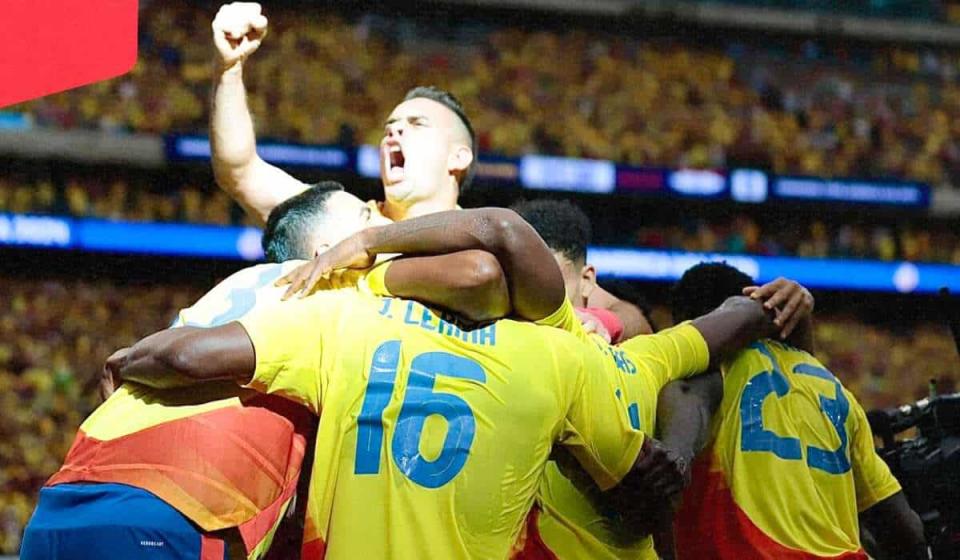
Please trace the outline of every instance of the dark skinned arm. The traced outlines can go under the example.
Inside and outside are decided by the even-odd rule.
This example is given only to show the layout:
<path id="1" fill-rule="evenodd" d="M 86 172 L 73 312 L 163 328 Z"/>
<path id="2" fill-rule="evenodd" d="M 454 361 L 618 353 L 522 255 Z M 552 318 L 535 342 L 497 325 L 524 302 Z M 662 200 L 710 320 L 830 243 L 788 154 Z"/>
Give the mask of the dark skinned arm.
<path id="1" fill-rule="evenodd" d="M 289 293 L 309 294 L 319 279 L 333 270 L 341 268 L 367 268 L 375 255 L 385 253 L 401 253 L 407 255 L 432 255 L 468 250 L 483 250 L 495 256 L 507 280 L 507 286 L 514 313 L 519 318 L 534 321 L 548 316 L 559 308 L 565 297 L 563 279 L 554 257 L 535 230 L 513 211 L 499 207 L 441 212 L 389 225 L 365 229 L 345 240 L 281 280 L 279 284 L 290 283 Z"/>
<path id="2" fill-rule="evenodd" d="M 774 335 L 779 327 L 774 324 L 772 312 L 764 308 L 761 301 L 742 296 L 729 297 L 719 308 L 692 321 L 692 325 L 700 332 L 708 347 L 710 358 L 710 369 L 717 369 L 727 358 L 756 340 Z"/>
<path id="3" fill-rule="evenodd" d="M 930 559 L 924 535 L 923 525 L 919 517 L 909 505 L 903 492 L 900 491 L 863 512 L 861 516 L 861 522 L 871 533 L 880 547 L 880 560 L 895 559 Z"/>
<path id="4" fill-rule="evenodd" d="M 657 420 L 658 436 L 665 447 L 679 455 L 682 465 L 687 467 L 685 475 L 682 480 L 683 485 L 677 489 L 665 488 L 665 493 L 674 490 L 678 495 L 690 481 L 690 466 L 694 458 L 704 447 L 708 441 L 710 420 L 719 407 L 723 397 L 723 382 L 721 373 L 714 371 L 689 378 L 670 382 L 661 390 L 658 400 Z M 673 526 L 672 512 L 666 511 L 654 531 L 656 549 L 661 558 L 674 558 Z"/>
<path id="5" fill-rule="evenodd" d="M 416 300 L 451 311 L 473 322 L 486 322 L 510 315 L 511 305 L 506 279 L 498 261 L 491 253 L 478 250 L 471 250 L 442 255 L 419 257 L 401 257 L 391 262 L 384 279 L 386 288 L 395 296 Z"/>
<path id="6" fill-rule="evenodd" d="M 723 397 L 723 380 L 718 370 L 686 379 L 673 381 L 669 383 L 661 390 L 658 401 L 657 417 L 658 437 L 667 446 L 678 452 L 689 463 L 703 448 L 708 440 L 710 420 L 718 408 Z"/>
<path id="7" fill-rule="evenodd" d="M 763 301 L 765 308 L 776 312 L 775 324 L 780 328 L 780 338 L 792 345 L 813 354 L 815 349 L 814 345 L 813 324 L 813 311 L 815 302 L 811 293 L 797 282 L 781 277 L 760 287 L 753 286 L 745 288 L 743 293 L 751 298 Z"/>
<path id="8" fill-rule="evenodd" d="M 185 327 L 173 328 L 158 332 L 139 341 L 125 353 L 116 353 L 108 359 L 106 367 L 114 377 L 123 381 L 130 381 L 161 389 L 186 386 L 208 381 L 221 380 L 232 380 L 242 384 L 249 382 L 255 372 L 256 358 L 253 345 L 244 328 L 236 321 L 225 325 L 211 328 Z"/>

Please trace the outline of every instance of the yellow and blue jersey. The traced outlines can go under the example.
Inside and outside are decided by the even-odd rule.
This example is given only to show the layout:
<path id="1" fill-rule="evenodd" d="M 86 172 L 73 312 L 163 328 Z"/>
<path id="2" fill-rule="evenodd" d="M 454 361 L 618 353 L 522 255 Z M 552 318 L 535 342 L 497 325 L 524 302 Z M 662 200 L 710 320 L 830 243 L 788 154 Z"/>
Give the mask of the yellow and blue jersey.
<path id="1" fill-rule="evenodd" d="M 596 559 L 657 558 L 651 537 L 632 535 L 630 528 L 619 525 L 614 514 L 606 509 L 594 486 L 566 462 L 559 459 L 548 464 L 539 492 L 537 511 L 533 512 L 523 551 L 518 558 L 532 560 L 546 558 L 573 559 L 587 558 Z M 667 382 L 704 371 L 710 362 L 705 341 L 696 329 L 687 323 L 652 335 L 642 335 L 626 341 L 621 346 L 611 346 L 596 336 L 588 336 L 583 330 L 571 304 L 567 301 L 561 309 L 539 323 L 567 330 L 597 347 L 603 355 L 603 368 L 592 373 L 606 378 L 615 392 L 618 406 L 627 413 L 631 428 L 652 435 L 655 431 L 658 394 Z"/>
<path id="2" fill-rule="evenodd" d="M 564 445 L 602 490 L 615 485 L 631 468 L 644 438 L 642 432 L 632 428 L 627 412 L 606 377 L 593 374 L 603 368 L 605 357 L 596 346 L 563 331 L 504 319 L 468 333 L 419 303 L 392 297 L 376 298 L 351 289 L 317 293 L 308 298 L 260 307 L 239 320 L 253 341 L 257 362 L 252 388 L 289 398 L 321 414 L 308 508 L 304 557 L 349 558 L 507 558 L 513 553 L 526 515 L 533 505 L 546 462 L 555 442 Z"/>
<path id="3" fill-rule="evenodd" d="M 712 427 L 712 444 L 696 466 L 693 486 L 686 493 L 675 524 L 679 558 L 866 558 L 859 540 L 858 513 L 897 493 L 901 487 L 875 451 L 873 437 L 864 412 L 852 394 L 811 354 L 779 342 L 763 340 L 742 351 L 723 368 L 725 395 Z"/>

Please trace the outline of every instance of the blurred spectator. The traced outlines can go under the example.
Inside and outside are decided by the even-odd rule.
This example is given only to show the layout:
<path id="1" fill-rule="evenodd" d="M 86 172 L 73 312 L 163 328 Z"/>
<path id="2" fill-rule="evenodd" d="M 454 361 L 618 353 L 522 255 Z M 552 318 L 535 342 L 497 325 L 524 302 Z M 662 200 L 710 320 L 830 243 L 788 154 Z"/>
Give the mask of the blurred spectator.
<path id="1" fill-rule="evenodd" d="M 699 252 L 716 252 L 778 256 L 795 256 L 817 258 L 831 257 L 837 258 L 892 260 L 899 259 L 922 262 L 940 262 L 960 265 L 960 232 L 950 225 L 924 224 L 922 229 L 910 224 L 894 227 L 883 225 L 871 225 L 829 224 L 821 220 L 804 217 L 802 221 L 793 223 L 772 217 L 762 226 L 744 213 L 731 219 L 719 220 L 685 217 L 680 225 L 651 225 L 640 228 L 635 235 L 635 244 L 641 247 Z"/>

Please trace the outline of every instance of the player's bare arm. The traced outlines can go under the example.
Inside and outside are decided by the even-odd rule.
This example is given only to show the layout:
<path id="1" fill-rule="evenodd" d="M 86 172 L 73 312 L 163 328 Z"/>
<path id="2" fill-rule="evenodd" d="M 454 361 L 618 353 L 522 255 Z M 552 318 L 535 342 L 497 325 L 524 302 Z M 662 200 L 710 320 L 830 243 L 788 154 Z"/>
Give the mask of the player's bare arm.
<path id="1" fill-rule="evenodd" d="M 467 250 L 443 255 L 403 257 L 393 261 L 384 278 L 385 287 L 392 295 L 425 303 L 442 308 L 472 322 L 484 322 L 502 318 L 510 314 L 511 305 L 506 278 L 496 257 L 487 252 L 479 250 Z"/>
<path id="2" fill-rule="evenodd" d="M 124 353 L 118 352 L 111 356 L 106 365 L 112 376 L 123 381 L 129 381 L 161 389 L 186 386 L 208 381 L 221 380 L 232 380 L 242 384 L 248 382 L 255 372 L 256 358 L 253 345 L 245 329 L 237 321 L 213 328 L 179 327 L 158 332 L 141 340 Z"/>
<path id="3" fill-rule="evenodd" d="M 677 451 L 688 465 L 695 455 L 701 451 L 708 440 L 710 420 L 718 408 L 723 398 L 723 379 L 717 370 L 686 379 L 669 382 L 661 391 L 658 400 L 657 418 L 658 436 L 666 446 Z"/>
<path id="4" fill-rule="evenodd" d="M 814 354 L 814 348 L 812 315 L 815 303 L 812 294 L 804 287 L 797 282 L 781 277 L 760 287 L 751 286 L 744 289 L 743 294 L 754 299 L 763 300 L 765 308 L 776 312 L 777 316 L 774 322 L 780 327 L 780 338 L 786 340 L 795 346 Z"/>
<path id="5" fill-rule="evenodd" d="M 565 297 L 563 278 L 552 254 L 535 230 L 513 211 L 500 208 L 479 209 L 442 212 L 384 226 L 367 229 L 345 240 L 281 280 L 290 284 L 288 295 L 299 292 L 308 294 L 323 276 L 338 268 L 364 268 L 371 265 L 375 255 L 383 253 L 401 253 L 411 255 L 434 254 L 476 249 L 487 251 L 496 257 L 507 279 L 508 290 L 515 315 L 523 319 L 538 320 L 548 316 L 559 308 Z"/>
<path id="6" fill-rule="evenodd" d="M 861 522 L 871 533 L 880 547 L 881 559 L 888 558 L 926 560 L 930 558 L 925 539 L 922 521 L 908 503 L 905 494 L 900 491 L 863 512 L 861 516 Z"/>
<path id="7" fill-rule="evenodd" d="M 307 189 L 307 185 L 260 158 L 256 151 L 256 140 L 253 122 L 246 99 L 246 92 L 243 80 L 243 68 L 246 61 L 259 47 L 267 32 L 268 21 L 262 13 L 260 4 L 252 2 L 234 2 L 221 7 L 212 23 L 213 38 L 216 49 L 211 103 L 210 134 L 213 170 L 217 183 L 252 216 L 262 225 L 266 222 L 271 210 L 281 202 Z"/>

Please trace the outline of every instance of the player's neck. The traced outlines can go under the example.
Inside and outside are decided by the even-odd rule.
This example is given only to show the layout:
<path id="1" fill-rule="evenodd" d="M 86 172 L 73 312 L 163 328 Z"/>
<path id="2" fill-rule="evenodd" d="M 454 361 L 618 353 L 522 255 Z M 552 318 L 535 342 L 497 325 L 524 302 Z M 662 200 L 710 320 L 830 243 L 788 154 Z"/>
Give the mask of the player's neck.
<path id="1" fill-rule="evenodd" d="M 383 212 L 385 216 L 395 221 L 399 221 L 443 211 L 453 210 L 457 208 L 456 194 L 450 194 L 444 193 L 429 199 L 417 201 L 409 205 L 392 201 L 388 198 L 384 203 L 383 208 Z"/>

